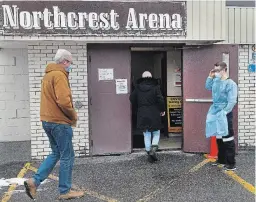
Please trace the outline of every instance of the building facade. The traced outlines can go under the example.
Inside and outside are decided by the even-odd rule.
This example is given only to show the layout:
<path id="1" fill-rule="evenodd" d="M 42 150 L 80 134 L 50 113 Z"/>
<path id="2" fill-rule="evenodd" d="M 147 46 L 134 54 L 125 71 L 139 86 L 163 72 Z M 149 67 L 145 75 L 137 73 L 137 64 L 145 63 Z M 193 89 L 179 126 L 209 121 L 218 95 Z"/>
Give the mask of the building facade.
<path id="1" fill-rule="evenodd" d="M 136 80 L 144 70 L 150 70 L 154 76 L 161 80 L 161 88 L 167 103 L 167 116 L 163 123 L 163 136 L 181 139 L 180 148 L 186 152 L 209 152 L 209 140 L 204 136 L 206 114 L 211 102 L 211 94 L 204 89 L 204 82 L 215 61 L 224 61 L 228 64 L 230 77 L 238 83 L 239 89 L 238 105 L 234 110 L 234 125 L 236 133 L 236 141 L 239 146 L 255 146 L 255 70 L 247 68 L 252 64 L 255 50 L 255 7 L 238 7 L 230 2 L 216 0 L 208 1 L 157 1 L 67 1 L 59 2 L 41 1 L 36 4 L 32 1 L 23 2 L 17 1 L 11 1 L 1 2 L 1 6 L 0 67 L 0 142 L 21 141 L 31 141 L 31 154 L 33 159 L 41 159 L 50 153 L 49 144 L 41 125 L 40 118 L 40 88 L 46 65 L 53 60 L 54 55 L 59 48 L 67 49 L 73 54 L 74 66 L 70 75 L 70 82 L 76 108 L 79 117 L 73 140 L 76 156 L 97 155 L 119 153 L 128 153 L 133 151 L 135 142 L 139 141 L 136 135 L 135 119 L 136 115 L 129 102 L 129 95 L 133 88 Z"/>

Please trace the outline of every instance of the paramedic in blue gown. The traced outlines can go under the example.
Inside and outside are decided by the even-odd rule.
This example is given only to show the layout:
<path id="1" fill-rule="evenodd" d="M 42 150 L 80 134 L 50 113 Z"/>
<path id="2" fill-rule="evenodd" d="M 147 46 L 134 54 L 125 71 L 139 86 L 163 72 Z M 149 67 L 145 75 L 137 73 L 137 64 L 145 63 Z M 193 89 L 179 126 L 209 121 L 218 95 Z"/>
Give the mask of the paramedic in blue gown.
<path id="1" fill-rule="evenodd" d="M 235 151 L 234 131 L 233 126 L 233 113 L 232 111 L 235 106 L 237 102 L 237 84 L 233 80 L 228 77 L 227 72 L 227 66 L 225 62 L 221 62 L 216 64 L 213 70 L 211 70 L 205 85 L 206 89 L 212 91 L 213 104 L 211 106 L 208 112 L 206 120 L 206 137 L 216 136 L 218 148 L 218 157 L 217 161 L 212 165 L 219 165 L 227 170 L 236 170 Z"/>

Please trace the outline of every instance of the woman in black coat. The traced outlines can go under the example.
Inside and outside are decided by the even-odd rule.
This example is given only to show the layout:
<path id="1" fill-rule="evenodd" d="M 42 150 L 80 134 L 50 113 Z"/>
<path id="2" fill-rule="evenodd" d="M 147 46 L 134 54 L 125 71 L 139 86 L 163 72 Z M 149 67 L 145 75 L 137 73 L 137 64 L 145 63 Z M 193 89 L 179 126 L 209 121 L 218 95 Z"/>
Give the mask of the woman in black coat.
<path id="1" fill-rule="evenodd" d="M 130 98 L 131 103 L 136 106 L 138 110 L 137 115 L 137 128 L 143 132 L 144 136 L 145 149 L 149 156 L 149 161 L 152 162 L 157 160 L 155 152 L 158 148 L 159 139 L 160 139 L 161 120 L 161 116 L 165 116 L 165 106 L 163 97 L 161 93 L 159 85 L 157 79 L 152 78 L 152 76 L 150 72 L 147 71 L 142 74 L 142 78 L 138 79 L 137 83 L 135 87 L 135 90 L 131 93 Z M 151 144 L 151 134 L 153 134 L 153 140 Z"/>

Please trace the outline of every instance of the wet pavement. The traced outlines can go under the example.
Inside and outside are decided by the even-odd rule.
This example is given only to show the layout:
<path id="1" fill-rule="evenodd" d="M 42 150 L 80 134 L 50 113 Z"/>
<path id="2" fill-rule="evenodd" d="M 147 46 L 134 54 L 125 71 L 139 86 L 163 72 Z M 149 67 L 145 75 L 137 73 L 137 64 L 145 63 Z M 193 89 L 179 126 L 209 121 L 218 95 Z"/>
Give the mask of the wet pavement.
<path id="1" fill-rule="evenodd" d="M 129 155 L 81 158 L 76 160 L 73 172 L 73 183 L 83 189 L 87 190 L 86 196 L 80 199 L 76 199 L 71 201 L 96 202 L 107 201 L 112 202 L 116 201 L 129 202 L 143 201 L 158 202 L 185 202 L 189 201 L 194 202 L 208 201 L 219 202 L 238 202 L 243 201 L 250 202 L 255 201 L 255 195 L 249 191 L 237 181 L 233 179 L 219 168 L 212 166 L 210 162 L 204 165 L 200 162 L 205 162 L 204 156 L 199 154 L 186 154 L 181 152 L 165 151 L 158 153 L 159 161 L 153 164 L 148 163 L 144 153 L 134 153 Z M 240 151 L 236 158 L 237 160 L 237 169 L 235 172 L 240 178 L 255 186 L 255 155 L 254 151 Z M 56 201 L 58 196 L 58 181 L 49 178 L 45 183 L 40 186 L 38 191 L 37 202 L 43 202 Z M 0 165 L 0 178 L 15 178 L 26 162 L 13 162 L 6 164 Z M 25 202 L 30 201 L 24 192 L 24 186 L 17 186 L 9 201 L 16 202 Z M 8 187 L 1 187 L 0 194 L 1 200 Z M 32 176 L 34 172 L 30 170 L 25 173 L 24 179 Z M 40 163 L 32 161 L 31 166 L 37 168 Z M 58 165 L 51 174 L 58 176 Z M 193 171 L 190 170 L 197 165 Z"/>

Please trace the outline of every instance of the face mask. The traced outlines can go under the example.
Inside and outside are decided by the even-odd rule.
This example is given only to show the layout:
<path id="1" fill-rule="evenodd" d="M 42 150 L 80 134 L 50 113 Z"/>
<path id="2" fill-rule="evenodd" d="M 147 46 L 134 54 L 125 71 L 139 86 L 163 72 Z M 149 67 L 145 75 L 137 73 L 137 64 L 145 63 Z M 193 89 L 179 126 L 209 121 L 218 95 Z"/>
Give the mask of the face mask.
<path id="1" fill-rule="evenodd" d="M 66 69 L 66 72 L 70 72 L 72 68 L 71 65 L 67 67 L 66 67 L 65 71 Z"/>
<path id="2" fill-rule="evenodd" d="M 221 78 L 221 74 L 216 72 L 215 73 L 215 77 L 217 78 Z"/>

